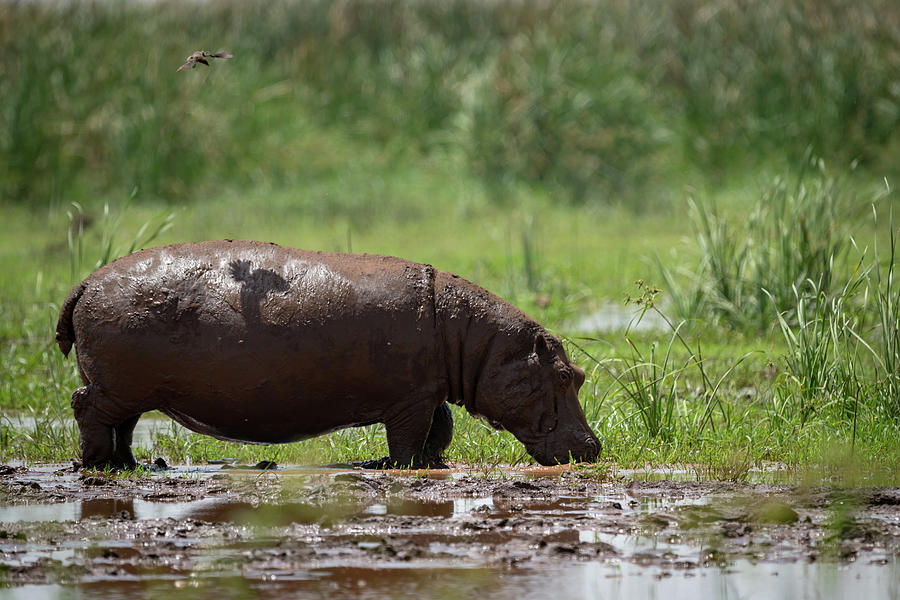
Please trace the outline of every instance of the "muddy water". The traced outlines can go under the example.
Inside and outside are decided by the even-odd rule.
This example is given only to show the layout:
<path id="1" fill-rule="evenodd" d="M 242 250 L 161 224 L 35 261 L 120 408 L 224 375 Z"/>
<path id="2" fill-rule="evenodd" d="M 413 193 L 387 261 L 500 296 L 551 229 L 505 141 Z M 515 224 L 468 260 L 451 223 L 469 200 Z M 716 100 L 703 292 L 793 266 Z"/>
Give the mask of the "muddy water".
<path id="1" fill-rule="evenodd" d="M 326 596 L 330 598 L 465 597 L 476 593 L 498 598 L 698 598 L 792 598 L 900 597 L 900 489 L 845 490 L 764 484 L 747 485 L 627 479 L 597 482 L 566 470 L 508 471 L 503 479 L 486 479 L 465 471 L 407 474 L 325 469 L 281 469 L 275 473 L 214 468 L 182 469 L 139 478 L 86 477 L 59 465 L 17 470 L 0 478 L 0 582 L 0 598 L 241 597 Z"/>
<path id="2" fill-rule="evenodd" d="M 535 572 L 504 572 L 492 569 L 404 568 L 389 567 L 376 569 L 353 567 L 317 569 L 268 580 L 211 581 L 203 578 L 185 578 L 145 582 L 129 580 L 84 582 L 73 586 L 53 585 L 29 585 L 0 591 L 1 598 L 36 600 L 63 598 L 134 598 L 164 596 L 209 597 L 216 595 L 235 597 L 422 598 L 462 598 L 475 593 L 501 599 L 592 598 L 658 598 L 694 600 L 698 598 L 793 600 L 828 598 L 897 598 L 900 593 L 900 570 L 895 563 L 889 566 L 854 564 L 839 568 L 801 563 L 762 565 L 740 561 L 728 569 L 712 568 L 699 573 L 670 573 L 655 569 L 630 570 L 619 566 L 597 563 L 567 566 Z"/>

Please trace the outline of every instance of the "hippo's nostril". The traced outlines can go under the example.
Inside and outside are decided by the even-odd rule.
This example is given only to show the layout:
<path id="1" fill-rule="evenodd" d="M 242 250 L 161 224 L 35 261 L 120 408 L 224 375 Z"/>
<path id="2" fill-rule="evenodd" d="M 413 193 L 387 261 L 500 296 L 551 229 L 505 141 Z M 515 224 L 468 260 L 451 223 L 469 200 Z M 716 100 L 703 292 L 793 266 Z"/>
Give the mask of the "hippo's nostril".
<path id="1" fill-rule="evenodd" d="M 601 449 L 601 445 L 597 439 L 591 438 L 587 438 L 585 441 L 585 445 L 587 450 L 585 460 L 591 461 L 595 459 L 600 455 Z"/>

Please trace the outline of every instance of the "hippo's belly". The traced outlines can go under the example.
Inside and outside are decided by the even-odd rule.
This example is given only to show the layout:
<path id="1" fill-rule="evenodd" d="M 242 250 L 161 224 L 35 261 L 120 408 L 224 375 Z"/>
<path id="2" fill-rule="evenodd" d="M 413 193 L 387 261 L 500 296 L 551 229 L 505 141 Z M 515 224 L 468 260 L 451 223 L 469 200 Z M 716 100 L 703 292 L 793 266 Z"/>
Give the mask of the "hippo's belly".
<path id="1" fill-rule="evenodd" d="M 394 337 L 388 340 L 366 335 L 331 336 L 326 342 L 320 326 L 294 333 L 302 339 L 258 333 L 236 340 L 223 336 L 222 342 L 197 344 L 197 340 L 147 336 L 120 336 L 90 363 L 91 377 L 121 404 L 133 407 L 135 413 L 158 409 L 195 431 L 230 440 L 264 443 L 297 441 L 336 429 L 380 421 L 395 401 L 434 393 L 441 371 L 434 359 L 436 348 L 418 343 L 412 348 L 399 323 Z M 354 329 L 343 324 L 340 329 L 350 331 Z"/>

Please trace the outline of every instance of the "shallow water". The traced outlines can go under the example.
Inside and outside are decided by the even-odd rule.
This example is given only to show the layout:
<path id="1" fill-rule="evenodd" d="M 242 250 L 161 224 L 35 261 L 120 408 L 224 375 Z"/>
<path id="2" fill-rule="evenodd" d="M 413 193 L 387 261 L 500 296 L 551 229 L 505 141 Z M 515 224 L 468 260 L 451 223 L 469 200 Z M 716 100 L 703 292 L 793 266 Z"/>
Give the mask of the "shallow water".
<path id="1" fill-rule="evenodd" d="M 187 502 L 158 502 L 139 499 L 107 499 L 103 498 L 50 504 L 0 506 L 0 523 L 23 522 L 49 522 L 78 521 L 91 518 L 125 518 L 137 520 L 168 519 L 184 520 L 189 519 L 212 522 L 253 523 L 288 524 L 294 522 L 310 522 L 323 515 L 325 512 L 304 504 L 254 505 L 248 502 L 216 498 L 203 499 Z M 451 517 L 463 515 L 483 506 L 493 508 L 492 498 L 459 498 L 445 501 L 423 501 L 403 500 L 387 503 L 373 503 L 351 513 L 341 513 L 347 516 L 384 515 Z M 257 518 L 261 512 L 274 519 Z"/>
<path id="2" fill-rule="evenodd" d="M 789 600 L 806 600 L 836 598 L 900 598 L 900 563 L 895 559 L 886 565 L 852 564 L 842 566 L 800 562 L 777 564 L 754 564 L 741 560 L 725 568 L 716 567 L 695 571 L 680 571 L 601 562 L 535 571 L 503 571 L 492 569 L 404 568 L 400 567 L 371 569 L 352 567 L 316 569 L 290 574 L 273 574 L 268 579 L 255 581 L 181 577 L 161 577 L 154 581 L 93 581 L 72 586 L 56 585 L 29 585 L 0 591 L 0 598 L 12 600 L 40 600 L 104 598 L 108 600 L 185 593 L 191 597 L 289 597 L 298 595 L 337 598 L 378 598 L 465 597 L 473 593 L 488 594 L 491 598 L 527 600 L 549 598 L 664 598 L 668 600 L 695 600 L 699 598 Z"/>
<path id="3" fill-rule="evenodd" d="M 245 501 L 236 501 L 225 498 L 209 498 L 185 502 L 163 502 L 138 499 L 120 499 L 101 498 L 67 502 L 42 504 L 0 505 L 0 523 L 80 521 L 91 518 L 124 518 L 136 520 L 169 519 L 191 519 L 211 522 L 252 523 L 267 522 L 253 516 L 262 513 L 276 513 L 281 516 L 273 519 L 272 525 L 313 521 L 324 512 L 307 505 L 299 504 L 256 505 Z M 341 513 L 344 517 L 389 515 L 452 518 L 467 515 L 475 511 L 495 519 L 520 515 L 531 517 L 545 516 L 592 517 L 611 503 L 616 503 L 620 510 L 646 513 L 671 510 L 680 506 L 704 505 L 705 498 L 645 498 L 623 502 L 620 495 L 587 497 L 564 497 L 551 501 L 525 500 L 515 504 L 515 508 L 496 506 L 492 497 L 458 498 L 442 500 L 428 500 L 398 499 L 388 502 L 374 502 L 357 510 Z"/>
<path id="4" fill-rule="evenodd" d="M 568 467 L 509 469 L 503 479 L 484 480 L 473 471 L 371 473 L 337 467 L 281 467 L 275 473 L 210 465 L 183 467 L 141 478 L 89 483 L 58 465 L 33 468 L 6 478 L 13 502 L 24 501 L 15 491 L 37 484 L 39 502 L 0 505 L 0 598 L 121 598 L 168 596 L 181 592 L 192 598 L 313 596 L 334 598 L 457 597 L 483 593 L 493 598 L 776 598 L 900 597 L 899 549 L 868 542 L 826 559 L 819 546 L 807 540 L 827 535 L 827 502 L 808 497 L 794 505 L 802 516 L 795 524 L 754 520 L 754 503 L 781 487 L 738 488 L 728 485 L 656 481 L 657 472 L 632 473 L 634 483 L 595 483 L 563 475 Z M 899 494 L 889 489 L 865 517 L 897 533 Z M 2 589 L 3 578 L 18 572 L 17 587 Z M 191 500 L 158 493 L 162 491 L 195 492 Z"/>
<path id="5" fill-rule="evenodd" d="M 647 311 L 639 320 L 641 308 L 631 305 L 609 303 L 600 307 L 593 312 L 580 318 L 572 325 L 572 329 L 582 334 L 599 334 L 613 332 L 621 333 L 628 329 L 635 331 L 645 331 L 666 330 L 670 328 L 667 322 L 658 314 L 652 311 Z"/>

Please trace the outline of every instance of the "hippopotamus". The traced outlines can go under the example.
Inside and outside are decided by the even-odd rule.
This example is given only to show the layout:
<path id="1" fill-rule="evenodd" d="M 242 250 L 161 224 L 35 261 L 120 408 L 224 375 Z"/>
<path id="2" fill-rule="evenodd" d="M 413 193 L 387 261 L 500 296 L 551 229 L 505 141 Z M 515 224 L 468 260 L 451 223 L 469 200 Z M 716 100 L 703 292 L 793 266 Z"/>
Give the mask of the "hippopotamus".
<path id="1" fill-rule="evenodd" d="M 536 461 L 544 465 L 597 459 L 602 446 L 587 423 L 577 396 L 586 374 L 568 358 L 561 341 L 512 304 L 461 277 L 430 266 L 389 256 L 305 251 L 267 243 L 225 240 L 172 245 L 137 251 L 100 268 L 72 289 L 61 308 L 55 339 L 66 357 L 74 343 L 82 386 L 73 392 L 71 404 L 80 432 L 83 467 L 133 468 L 137 465 L 130 448 L 135 425 L 142 413 L 157 409 L 189 429 L 224 440 L 261 444 L 294 442 L 348 427 L 384 423 L 390 456 L 375 464 L 418 467 L 439 466 L 452 437 L 452 417 L 447 402 L 456 403 L 496 428 L 512 432 Z"/>

